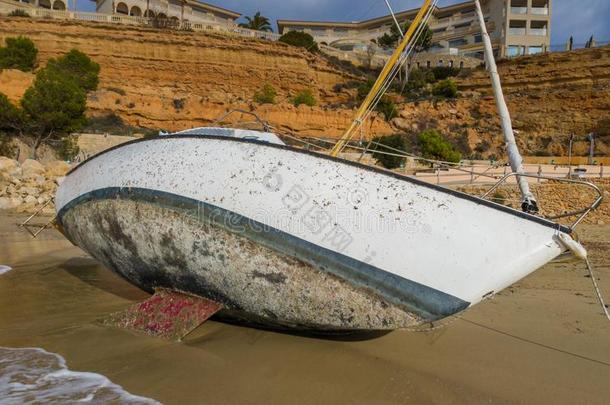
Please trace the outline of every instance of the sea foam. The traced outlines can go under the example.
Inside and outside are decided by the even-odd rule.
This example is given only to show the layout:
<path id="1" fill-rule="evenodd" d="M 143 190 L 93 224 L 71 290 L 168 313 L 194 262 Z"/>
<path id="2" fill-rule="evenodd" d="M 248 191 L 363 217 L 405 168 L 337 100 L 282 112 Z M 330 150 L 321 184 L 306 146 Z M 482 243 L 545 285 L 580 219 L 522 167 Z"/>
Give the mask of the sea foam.
<path id="1" fill-rule="evenodd" d="M 67 403 L 77 403 L 105 404 L 110 403 L 133 404 L 161 404 L 155 400 L 130 394 L 120 386 L 111 382 L 107 377 L 96 373 L 71 371 L 67 367 L 64 358 L 57 354 L 48 352 L 40 348 L 10 348 L 0 347 L 0 404 Z"/>

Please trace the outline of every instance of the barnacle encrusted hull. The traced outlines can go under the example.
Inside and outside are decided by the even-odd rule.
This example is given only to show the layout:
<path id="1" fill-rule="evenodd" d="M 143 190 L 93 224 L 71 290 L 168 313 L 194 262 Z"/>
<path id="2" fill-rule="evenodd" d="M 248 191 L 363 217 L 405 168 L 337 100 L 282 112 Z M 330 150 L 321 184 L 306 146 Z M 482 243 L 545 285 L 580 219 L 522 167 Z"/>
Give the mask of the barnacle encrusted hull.
<path id="1" fill-rule="evenodd" d="M 222 304 L 222 315 L 271 326 L 329 331 L 392 330 L 441 319 L 456 313 L 511 284 L 558 256 L 564 249 L 556 240 L 557 233 L 566 231 L 554 223 L 477 198 L 381 170 L 277 144 L 216 136 L 172 135 L 132 142 L 109 150 L 81 164 L 69 174 L 59 188 L 56 200 L 59 221 L 69 239 L 127 280 L 148 291 L 160 287 L 192 293 Z"/>

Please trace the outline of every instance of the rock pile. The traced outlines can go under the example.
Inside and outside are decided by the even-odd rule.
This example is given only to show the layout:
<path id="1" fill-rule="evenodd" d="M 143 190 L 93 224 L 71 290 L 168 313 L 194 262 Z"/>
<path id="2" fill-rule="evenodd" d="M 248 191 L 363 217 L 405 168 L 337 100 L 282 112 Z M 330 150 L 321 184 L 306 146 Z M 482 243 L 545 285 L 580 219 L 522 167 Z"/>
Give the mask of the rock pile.
<path id="1" fill-rule="evenodd" d="M 34 212 L 55 195 L 57 180 L 65 175 L 71 166 L 63 161 L 52 161 L 44 165 L 37 161 L 29 159 L 20 164 L 15 160 L 0 156 L 0 210 L 13 210 L 19 212 Z M 48 205 L 43 213 L 50 214 L 54 213 L 54 206 Z"/>

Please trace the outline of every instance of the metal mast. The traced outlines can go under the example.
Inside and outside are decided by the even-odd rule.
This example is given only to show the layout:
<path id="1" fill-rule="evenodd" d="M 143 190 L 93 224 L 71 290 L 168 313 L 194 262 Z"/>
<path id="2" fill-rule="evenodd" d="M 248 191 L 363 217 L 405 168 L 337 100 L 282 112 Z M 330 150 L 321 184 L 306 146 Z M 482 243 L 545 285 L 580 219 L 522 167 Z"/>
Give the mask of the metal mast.
<path id="1" fill-rule="evenodd" d="M 383 89 L 385 83 L 395 66 L 399 61 L 403 53 L 414 37 L 415 37 L 421 22 L 424 20 L 431 10 L 431 6 L 434 0 L 424 0 L 424 3 L 408 29 L 404 34 L 404 37 L 395 50 L 384 67 L 369 93 L 358 110 L 354 119 L 350 126 L 339 141 L 335 145 L 329 154 L 332 156 L 338 156 L 348 142 L 354 135 L 356 131 L 362 124 L 364 118 L 369 108 Z"/>
<path id="2" fill-rule="evenodd" d="M 490 77 L 492 82 L 492 86 L 503 131 L 512 172 L 524 174 L 523 161 L 516 143 L 510 115 L 503 93 L 500 79 L 494 57 L 491 41 L 487 31 L 485 21 L 479 0 L 475 0 L 475 6 L 478 17 L 485 49 L 485 60 Z M 529 184 L 525 178 L 521 176 L 517 176 L 518 183 L 522 196 L 522 207 L 523 211 L 533 213 L 539 212 L 536 200 L 529 188 Z"/>

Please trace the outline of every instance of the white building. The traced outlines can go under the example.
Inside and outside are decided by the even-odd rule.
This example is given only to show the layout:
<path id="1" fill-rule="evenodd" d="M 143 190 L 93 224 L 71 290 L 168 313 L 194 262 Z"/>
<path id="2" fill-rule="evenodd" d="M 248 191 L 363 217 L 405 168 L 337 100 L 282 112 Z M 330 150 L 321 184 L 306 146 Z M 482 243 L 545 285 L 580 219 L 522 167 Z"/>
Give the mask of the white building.
<path id="1" fill-rule="evenodd" d="M 193 0 L 96 0 L 96 11 L 100 13 L 109 14 L 119 14 L 140 17 L 142 16 L 147 17 L 194 23 L 219 22 L 230 24 L 234 24 L 236 19 L 240 17 L 240 13 L 209 4 Z"/>

